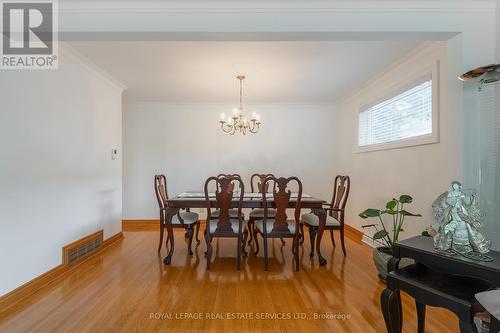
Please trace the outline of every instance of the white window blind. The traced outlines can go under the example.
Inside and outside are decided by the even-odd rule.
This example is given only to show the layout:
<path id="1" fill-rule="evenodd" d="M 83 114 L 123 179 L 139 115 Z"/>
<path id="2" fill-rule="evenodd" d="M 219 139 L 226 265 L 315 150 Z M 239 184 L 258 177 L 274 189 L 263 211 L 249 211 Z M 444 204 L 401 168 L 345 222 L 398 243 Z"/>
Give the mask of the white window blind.
<path id="1" fill-rule="evenodd" d="M 432 134 L 432 79 L 428 78 L 423 82 L 421 81 L 409 89 L 373 106 L 363 109 L 359 112 L 358 123 L 358 145 L 361 147 L 376 145 Z"/>

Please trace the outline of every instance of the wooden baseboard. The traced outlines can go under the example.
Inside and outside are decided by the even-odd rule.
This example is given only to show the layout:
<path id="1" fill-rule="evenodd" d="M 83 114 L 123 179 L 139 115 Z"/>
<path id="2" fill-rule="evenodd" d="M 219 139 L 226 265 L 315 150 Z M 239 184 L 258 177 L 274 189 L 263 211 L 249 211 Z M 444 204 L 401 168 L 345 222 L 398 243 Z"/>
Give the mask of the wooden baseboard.
<path id="1" fill-rule="evenodd" d="M 103 245 L 101 250 L 106 248 L 110 246 L 115 244 L 116 242 L 121 241 L 124 237 L 122 232 L 121 231 L 116 234 L 110 237 L 103 241 Z"/>
<path id="2" fill-rule="evenodd" d="M 159 220 L 151 219 L 146 219 L 142 220 L 122 220 L 122 231 L 159 231 Z M 205 219 L 200 219 L 201 226 L 205 223 Z"/>
<path id="3" fill-rule="evenodd" d="M 159 231 L 159 220 L 157 219 L 149 219 L 145 220 L 122 220 L 122 231 Z"/>
<path id="4" fill-rule="evenodd" d="M 101 253 L 106 249 L 119 242 L 123 239 L 123 233 L 120 232 L 103 241 L 103 244 L 101 248 L 87 257 L 72 265 L 67 265 L 63 264 L 59 265 L 45 273 L 24 284 L 12 291 L 0 297 L 0 318 L 4 316 L 5 314 L 14 310 L 15 306 L 28 297 L 34 294 L 44 287 L 65 277 L 65 276 L 83 263 Z"/>
<path id="5" fill-rule="evenodd" d="M 143 219 L 141 220 L 122 220 L 122 231 L 159 231 L 159 220 L 151 219 Z M 357 242 L 361 242 L 363 237 L 363 233 L 362 232 L 347 224 L 345 224 L 346 236 Z M 201 219 L 200 222 L 205 223 Z"/>
<path id="6" fill-rule="evenodd" d="M 347 224 L 344 224 L 344 227 L 346 232 L 346 236 L 357 242 L 361 243 L 362 242 L 363 234 L 362 232 Z"/>

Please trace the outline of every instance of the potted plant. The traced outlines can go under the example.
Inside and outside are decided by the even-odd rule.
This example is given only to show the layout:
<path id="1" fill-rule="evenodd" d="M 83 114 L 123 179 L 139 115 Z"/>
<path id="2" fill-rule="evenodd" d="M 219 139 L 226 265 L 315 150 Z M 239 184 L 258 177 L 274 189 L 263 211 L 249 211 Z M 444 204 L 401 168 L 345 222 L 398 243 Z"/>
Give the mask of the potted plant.
<path id="1" fill-rule="evenodd" d="M 411 213 L 404 209 L 404 204 L 410 204 L 414 199 L 408 195 L 402 195 L 397 199 L 392 199 L 386 203 L 385 209 L 370 208 L 359 214 L 362 219 L 373 218 L 379 218 L 379 224 L 370 224 L 361 226 L 364 228 L 371 228 L 375 229 L 375 233 L 370 238 L 377 243 L 381 243 L 384 245 L 373 249 L 373 259 L 381 279 L 385 281 L 387 273 L 387 264 L 392 255 L 392 248 L 394 244 L 398 242 L 401 230 L 403 232 L 403 227 L 406 217 L 419 217 L 422 215 Z M 400 262 L 400 267 L 413 263 L 412 261 L 404 258 Z M 384 222 L 383 216 L 389 216 L 389 222 Z M 392 228 L 387 227 L 392 223 Z"/>

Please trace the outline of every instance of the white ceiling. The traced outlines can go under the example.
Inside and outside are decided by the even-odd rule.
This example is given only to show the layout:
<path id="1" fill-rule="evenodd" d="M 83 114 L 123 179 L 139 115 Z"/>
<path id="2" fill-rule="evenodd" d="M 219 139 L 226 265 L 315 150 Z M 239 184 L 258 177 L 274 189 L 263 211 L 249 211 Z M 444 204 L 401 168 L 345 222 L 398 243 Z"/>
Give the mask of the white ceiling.
<path id="1" fill-rule="evenodd" d="M 251 103 L 335 103 L 339 97 L 358 86 L 367 79 L 377 74 L 418 45 L 417 41 L 332 41 L 314 42 L 308 41 L 288 42 L 116 42 L 70 42 L 71 47 L 126 86 L 125 98 L 130 101 L 181 103 L 234 103 L 238 101 L 238 82 L 235 78 L 237 74 L 245 74 L 247 78 L 244 83 L 244 102 Z"/>

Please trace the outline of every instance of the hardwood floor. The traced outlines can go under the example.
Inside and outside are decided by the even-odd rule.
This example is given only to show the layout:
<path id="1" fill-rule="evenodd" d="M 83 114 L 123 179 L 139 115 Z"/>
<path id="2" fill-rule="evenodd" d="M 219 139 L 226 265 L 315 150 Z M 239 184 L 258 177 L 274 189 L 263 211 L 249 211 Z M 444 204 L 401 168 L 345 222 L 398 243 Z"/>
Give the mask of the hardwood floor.
<path id="1" fill-rule="evenodd" d="M 0 312 L 0 332 L 153 332 L 164 331 L 253 332 L 257 331 L 302 332 L 385 332 L 384 322 L 379 306 L 379 296 L 384 287 L 378 280 L 371 256 L 371 248 L 346 238 L 347 258 L 343 256 L 340 246 L 333 248 L 328 235 L 323 238 L 323 254 L 328 260 L 327 267 L 320 267 L 316 258 L 310 260 L 308 236 L 300 252 L 301 272 L 293 272 L 290 240 L 282 247 L 280 240 L 269 241 L 270 271 L 264 273 L 262 255 L 244 258 L 241 272 L 236 271 L 236 247 L 234 239 L 214 240 L 214 258 L 210 272 L 205 270 L 204 241 L 194 248 L 194 257 L 188 257 L 183 232 L 175 232 L 176 249 L 171 266 L 163 266 L 162 259 L 166 252 L 164 246 L 161 255 L 157 254 L 158 232 L 126 232 L 123 242 L 106 250 L 101 254 L 83 264 L 63 280 L 50 285 L 9 311 Z M 428 307 L 427 332 L 458 332 L 458 320 L 445 310 Z M 416 321 L 413 301 L 403 294 L 404 332 L 416 332 Z M 314 319 L 318 313 L 328 317 Z M 204 319 L 195 318 L 199 312 Z"/>

